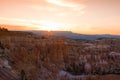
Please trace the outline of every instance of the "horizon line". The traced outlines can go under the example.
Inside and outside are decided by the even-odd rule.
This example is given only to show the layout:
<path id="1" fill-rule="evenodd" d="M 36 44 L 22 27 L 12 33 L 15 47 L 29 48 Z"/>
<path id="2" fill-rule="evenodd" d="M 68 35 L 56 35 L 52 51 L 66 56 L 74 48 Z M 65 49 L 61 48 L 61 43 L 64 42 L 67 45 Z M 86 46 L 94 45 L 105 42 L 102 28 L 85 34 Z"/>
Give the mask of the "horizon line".
<path id="1" fill-rule="evenodd" d="M 120 36 L 120 34 L 116 34 L 104 33 L 84 33 L 76 32 L 69 30 L 50 30 L 50 32 L 61 32 L 59 31 L 64 32 L 69 32 L 77 34 L 90 35 L 109 35 Z M 7 29 L 10 31 L 49 31 L 47 30 L 42 30 L 35 28 L 37 29 L 29 29 L 23 30 L 25 29 L 21 30 L 22 29 L 18 30 L 12 29 Z M 1 24 L 0 22 L 0 28 L 2 26 L 6 28 L 6 26 L 14 26 L 27 27 L 31 27 L 29 26 L 28 26 L 24 25 L 26 26 L 15 24 Z"/>

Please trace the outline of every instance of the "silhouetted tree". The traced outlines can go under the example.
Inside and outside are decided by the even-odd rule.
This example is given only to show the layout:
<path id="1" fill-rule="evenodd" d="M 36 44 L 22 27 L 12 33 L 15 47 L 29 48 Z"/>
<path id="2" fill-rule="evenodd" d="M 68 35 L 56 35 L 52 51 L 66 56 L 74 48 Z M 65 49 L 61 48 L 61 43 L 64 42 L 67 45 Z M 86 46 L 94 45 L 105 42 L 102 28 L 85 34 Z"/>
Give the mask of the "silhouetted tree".
<path id="1" fill-rule="evenodd" d="M 7 32 L 9 30 L 7 28 L 1 27 L 0 28 L 0 32 Z"/>
<path id="2" fill-rule="evenodd" d="M 21 70 L 21 80 L 28 80 L 26 75 L 24 71 L 25 70 Z"/>

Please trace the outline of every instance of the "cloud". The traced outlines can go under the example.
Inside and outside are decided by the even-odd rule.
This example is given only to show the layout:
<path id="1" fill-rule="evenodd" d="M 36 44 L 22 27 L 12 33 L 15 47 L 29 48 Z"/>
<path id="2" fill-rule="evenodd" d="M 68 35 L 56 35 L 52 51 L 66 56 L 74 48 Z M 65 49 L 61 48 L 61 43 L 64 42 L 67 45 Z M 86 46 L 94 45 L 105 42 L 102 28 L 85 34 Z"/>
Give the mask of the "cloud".
<path id="1" fill-rule="evenodd" d="M 76 1 L 69 0 L 71 1 L 65 0 L 46 0 L 46 2 L 48 2 L 50 4 L 54 5 L 58 7 L 66 8 L 70 8 L 74 10 L 81 10 L 85 8 L 86 6 L 81 2 L 77 3 Z"/>
<path id="2" fill-rule="evenodd" d="M 39 21 L 35 20 L 30 20 L 24 19 L 12 18 L 0 17 L 0 20 L 9 21 L 11 21 L 23 23 L 37 23 L 35 22 L 39 23 Z"/>
<path id="3" fill-rule="evenodd" d="M 49 9 L 54 8 L 64 8 L 67 9 L 65 8 L 69 9 L 69 8 L 76 10 L 80 10 L 85 8 L 86 6 L 84 4 L 80 3 L 79 4 L 77 3 L 73 3 L 72 1 L 70 2 L 66 0 L 65 1 L 63 0 L 47 0 L 43 1 L 39 0 L 41 1 L 34 3 L 31 5 L 29 5 L 30 7 L 37 8 L 37 9 L 43 7 L 41 8 L 46 7 L 44 8 L 48 7 L 47 8 L 49 7 Z M 73 9 L 75 8 L 77 8 L 77 9 Z"/>
<path id="4" fill-rule="evenodd" d="M 23 19 L 13 18 L 0 17 L 0 21 L 4 22 L 1 24 L 5 24 L 7 23 L 5 22 L 9 22 L 6 24 L 8 24 L 15 25 L 19 25 L 28 27 L 32 29 L 33 28 L 37 28 L 37 26 L 33 25 L 39 23 L 40 23 L 40 21 L 34 20 Z M 12 24 L 12 23 L 13 23 L 14 24 Z M 39 24 L 39 25 L 40 25 L 41 24 Z"/>
<path id="5" fill-rule="evenodd" d="M 1 12 L 8 13 L 10 14 L 6 16 L 7 15 L 2 14 L 3 17 L 0 17 L 0 20 L 4 20 L 5 22 L 8 21 L 6 22 L 11 22 L 16 24 L 28 26 L 33 26 L 37 27 L 46 26 L 52 25 L 51 26 L 55 25 L 56 27 L 62 29 L 60 30 L 65 30 L 72 29 L 69 27 L 75 26 L 76 26 L 76 25 L 78 21 L 76 21 L 76 19 L 81 18 L 79 17 L 86 13 L 85 12 L 86 5 L 84 4 L 84 0 L 73 0 L 75 1 L 71 0 L 11 0 L 11 2 L 6 0 L 4 2 L 5 4 L 8 3 L 8 6 L 4 5 L 5 8 L 6 6 L 6 11 L 5 9 Z M 9 9 L 10 11 L 7 10 Z M 64 24 L 61 24 L 62 23 Z"/>
<path id="6" fill-rule="evenodd" d="M 41 0 L 38 2 L 36 1 L 38 0 L 34 0 L 37 2 L 35 4 L 35 2 L 30 5 L 26 5 L 26 7 L 30 8 L 39 12 L 41 12 L 41 17 L 43 15 L 44 17 L 46 13 L 50 13 L 47 15 L 49 17 L 50 16 L 54 18 L 56 17 L 57 18 L 63 17 L 63 18 L 67 17 L 76 16 L 80 16 L 84 14 L 85 14 L 86 11 L 85 10 L 86 6 L 83 2 L 82 4 L 83 1 L 74 0 L 76 1 L 74 2 L 73 0 L 67 1 L 69 0 L 43 0 L 45 1 Z M 80 3 L 77 3 L 78 2 Z M 45 14 L 42 14 L 43 13 Z"/>
<path id="7" fill-rule="evenodd" d="M 70 7 L 73 8 L 78 6 L 75 4 L 69 3 L 62 0 L 45 0 L 49 3 L 54 4 L 60 6 L 66 7 Z"/>
<path id="8" fill-rule="evenodd" d="M 52 29 L 52 27 L 57 29 L 61 29 L 61 26 L 65 26 L 63 23 L 55 22 L 44 20 L 32 20 L 24 19 L 12 18 L 0 17 L 0 22 L 1 20 L 6 22 L 7 21 L 16 23 L 14 24 L 12 25 L 15 25 L 16 24 L 17 25 L 23 25 L 27 27 L 25 28 L 22 27 L 24 26 L 21 26 L 23 29 L 28 29 L 26 28 L 35 29 L 40 29 L 44 27 L 51 27 Z M 17 29 L 21 29 L 22 28 L 17 28 Z M 14 27 L 14 26 L 11 28 L 13 29 Z M 17 26 L 19 27 L 21 27 L 19 26 Z"/>

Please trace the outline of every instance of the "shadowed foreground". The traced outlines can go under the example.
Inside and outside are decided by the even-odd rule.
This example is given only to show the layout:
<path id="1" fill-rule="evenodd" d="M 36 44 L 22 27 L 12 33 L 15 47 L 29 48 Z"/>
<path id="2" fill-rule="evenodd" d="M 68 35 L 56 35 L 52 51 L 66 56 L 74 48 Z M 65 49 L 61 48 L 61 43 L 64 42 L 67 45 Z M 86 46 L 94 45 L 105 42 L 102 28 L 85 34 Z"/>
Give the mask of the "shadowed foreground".
<path id="1" fill-rule="evenodd" d="M 118 39 L 104 39 L 88 41 L 61 38 L 49 36 L 38 36 L 31 33 L 25 32 L 10 32 L 6 30 L 7 31 L 1 32 L 0 41 L 0 80 L 108 80 L 119 80 L 120 78 L 120 40 Z"/>

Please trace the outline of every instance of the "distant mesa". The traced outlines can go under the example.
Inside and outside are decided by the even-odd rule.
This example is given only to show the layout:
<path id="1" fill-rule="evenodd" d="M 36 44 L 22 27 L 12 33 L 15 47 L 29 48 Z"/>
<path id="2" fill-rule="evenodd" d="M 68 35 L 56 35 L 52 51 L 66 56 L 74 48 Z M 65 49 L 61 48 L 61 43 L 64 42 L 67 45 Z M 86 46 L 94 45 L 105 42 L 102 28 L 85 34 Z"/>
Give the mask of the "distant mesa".
<path id="1" fill-rule="evenodd" d="M 38 35 L 45 36 L 49 36 L 47 35 L 52 36 L 61 37 L 65 38 L 76 39 L 91 40 L 101 39 L 106 38 L 113 38 L 120 39 L 120 36 L 118 35 L 103 34 L 95 35 L 84 34 L 80 34 L 74 33 L 70 31 L 49 31 L 45 30 L 47 31 L 43 30 L 28 30 L 24 31 L 26 30 L 23 31 L 22 28 L 24 26 L 20 26 L 22 27 L 18 26 L 6 25 L 0 25 L 0 32 L 3 36 L 3 31 L 4 33 L 9 31 L 7 30 L 9 29 L 6 29 L 9 27 L 13 28 L 17 27 L 21 27 L 20 28 L 18 31 L 16 29 L 15 31 L 11 30 L 10 31 L 11 31 L 18 34 L 22 29 L 22 33 L 23 32 L 29 32 L 30 35 L 30 33 L 33 34 L 31 33 Z M 23 33 L 26 34 L 27 34 L 27 33 Z M 16 30 L 17 32 L 15 32 Z"/>
<path id="2" fill-rule="evenodd" d="M 53 35 L 50 36 L 64 37 L 67 38 L 75 39 L 79 39 L 92 40 L 100 39 L 107 38 L 115 38 L 120 39 L 120 36 L 118 35 L 102 34 L 100 35 L 92 35 L 80 34 L 74 33 L 70 31 L 53 31 L 49 32 Z M 47 31 L 29 31 L 31 32 L 38 35 L 49 35 L 45 32 Z"/>

